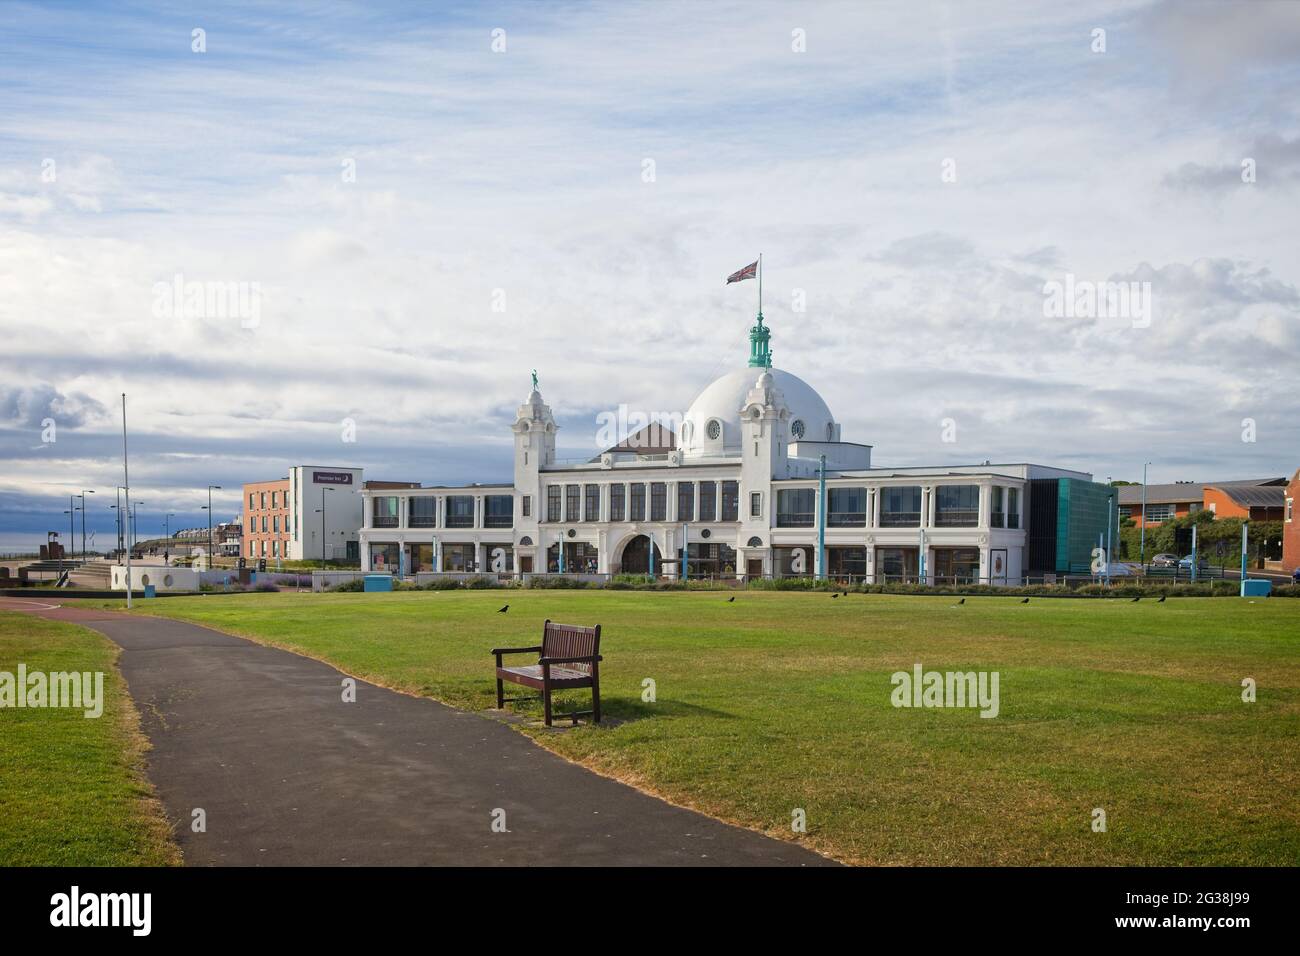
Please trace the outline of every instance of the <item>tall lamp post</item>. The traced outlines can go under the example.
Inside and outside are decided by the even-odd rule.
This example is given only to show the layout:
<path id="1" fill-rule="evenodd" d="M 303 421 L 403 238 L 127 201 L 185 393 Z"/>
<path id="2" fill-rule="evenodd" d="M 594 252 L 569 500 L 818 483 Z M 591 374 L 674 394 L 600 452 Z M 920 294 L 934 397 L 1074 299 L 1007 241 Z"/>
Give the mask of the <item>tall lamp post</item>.
<path id="1" fill-rule="evenodd" d="M 143 501 L 136 501 L 131 511 L 132 543 L 133 548 L 138 542 L 138 508 L 143 505 Z"/>
<path id="2" fill-rule="evenodd" d="M 121 521 L 119 504 L 109 505 L 107 510 L 113 510 L 115 514 L 116 544 L 116 550 L 115 557 L 120 555 L 121 547 Z"/>
<path id="3" fill-rule="evenodd" d="M 325 513 L 326 503 L 325 492 L 335 490 L 329 487 L 321 487 L 322 497 L 322 507 L 316 510 L 321 514 L 322 548 L 322 568 L 326 568 L 325 534 L 326 536 L 326 522 Z"/>
<path id="4" fill-rule="evenodd" d="M 72 548 L 73 552 L 73 556 L 75 559 L 75 517 L 76 507 L 74 503 L 76 498 L 76 494 L 70 494 L 69 509 L 66 513 L 69 515 L 69 544 Z M 64 552 L 66 558 L 67 553 L 67 547 L 65 545 Z"/>
<path id="5" fill-rule="evenodd" d="M 1145 538 L 1146 516 L 1145 508 L 1146 504 L 1147 484 L 1147 469 L 1151 462 L 1145 462 L 1143 468 L 1142 498 L 1141 507 L 1140 548 L 1140 564 L 1143 574 L 1145 574 Z"/>
<path id="6" fill-rule="evenodd" d="M 220 486 L 214 486 L 209 484 L 207 487 L 208 497 L 208 504 L 206 509 L 208 512 L 208 547 L 207 551 L 208 565 L 210 568 L 213 563 L 212 519 L 212 501 L 211 492 L 214 490 L 222 490 Z"/>
<path id="7" fill-rule="evenodd" d="M 81 533 L 82 540 L 81 544 L 82 560 L 86 561 L 85 518 L 85 494 L 94 494 L 94 490 L 82 490 L 80 497 L 82 502 Z"/>

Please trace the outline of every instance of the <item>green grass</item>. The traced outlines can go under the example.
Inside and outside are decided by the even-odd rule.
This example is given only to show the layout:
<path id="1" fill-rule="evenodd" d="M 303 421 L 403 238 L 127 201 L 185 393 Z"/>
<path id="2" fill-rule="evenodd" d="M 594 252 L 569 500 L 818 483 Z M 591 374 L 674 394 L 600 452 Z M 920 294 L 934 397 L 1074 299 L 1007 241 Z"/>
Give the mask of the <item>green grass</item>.
<path id="1" fill-rule="evenodd" d="M 145 742 L 139 731 L 138 716 L 116 667 L 117 649 L 103 636 L 82 627 L 0 610 L 0 670 L 15 674 L 21 661 L 29 672 L 87 671 L 104 673 L 104 703 L 101 717 L 86 719 L 83 710 L 0 708 L 0 866 L 85 866 L 162 865 L 178 863 L 180 859 L 159 805 L 142 773 Z"/>
<path id="2" fill-rule="evenodd" d="M 352 675 L 471 709 L 491 708 L 494 690 L 489 647 L 536 644 L 543 619 L 603 624 L 603 699 L 614 724 L 558 733 L 528 727 L 541 744 L 592 768 L 718 817 L 805 843 L 844 861 L 877 864 L 1298 864 L 1300 854 L 1300 602 L 1202 598 L 1131 602 L 970 597 L 958 608 L 953 598 L 742 591 L 728 604 L 725 593 L 513 591 L 364 594 L 277 594 L 175 598 L 136 605 L 145 611 L 200 622 L 329 661 Z M 982 720 L 974 710 L 893 708 L 890 675 L 920 662 L 926 669 L 999 671 L 1002 713 Z M 794 807 L 807 811 L 808 834 L 790 832 Z M 1090 824 L 1096 806 L 1107 811 L 1108 832 L 1093 833 Z M 1258 702 L 1242 703 L 1241 680 L 1257 680 Z M 642 679 L 655 679 L 657 703 L 642 702 Z"/>

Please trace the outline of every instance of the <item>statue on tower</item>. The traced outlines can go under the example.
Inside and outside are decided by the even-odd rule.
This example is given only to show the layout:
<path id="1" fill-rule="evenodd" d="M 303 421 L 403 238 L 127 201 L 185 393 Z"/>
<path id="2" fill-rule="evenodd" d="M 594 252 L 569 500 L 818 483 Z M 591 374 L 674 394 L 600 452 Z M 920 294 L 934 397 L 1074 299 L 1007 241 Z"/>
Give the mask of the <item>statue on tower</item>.
<path id="1" fill-rule="evenodd" d="M 533 369 L 531 374 L 532 384 L 532 391 L 537 392 L 539 389 L 539 384 L 538 375 L 536 369 Z"/>

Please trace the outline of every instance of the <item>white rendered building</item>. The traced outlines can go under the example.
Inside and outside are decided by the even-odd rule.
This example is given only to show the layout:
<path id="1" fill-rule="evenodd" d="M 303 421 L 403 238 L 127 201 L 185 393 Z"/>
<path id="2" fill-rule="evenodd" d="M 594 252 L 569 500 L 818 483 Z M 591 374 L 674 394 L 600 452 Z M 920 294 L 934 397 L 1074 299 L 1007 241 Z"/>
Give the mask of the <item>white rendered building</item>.
<path id="1" fill-rule="evenodd" d="M 1113 510 L 1112 489 L 1093 483 L 1089 474 L 1028 464 L 872 469 L 871 446 L 845 441 L 829 407 L 807 382 L 770 364 L 769 333 L 760 314 L 750 333 L 749 364 L 718 379 L 702 391 L 684 416 L 679 437 L 652 425 L 585 463 L 571 464 L 556 461 L 556 422 L 536 385 L 516 414 L 513 484 L 366 490 L 360 554 L 364 570 L 524 573 L 648 573 L 695 578 L 815 575 L 870 582 L 908 580 L 1017 583 L 1028 573 L 1087 573 L 1089 552 L 1107 526 L 1106 504 Z M 1029 528 L 1031 493 L 1041 502 L 1037 543 Z M 825 501 L 820 495 L 824 459 Z"/>

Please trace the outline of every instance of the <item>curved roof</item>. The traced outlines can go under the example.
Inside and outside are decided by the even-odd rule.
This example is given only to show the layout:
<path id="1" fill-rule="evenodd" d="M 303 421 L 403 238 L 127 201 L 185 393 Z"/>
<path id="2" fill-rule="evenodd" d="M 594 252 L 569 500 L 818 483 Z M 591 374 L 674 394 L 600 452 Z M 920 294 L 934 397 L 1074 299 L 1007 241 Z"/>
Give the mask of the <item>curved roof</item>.
<path id="1" fill-rule="evenodd" d="M 796 375 L 779 369 L 746 367 L 724 375 L 705 388 L 690 406 L 684 418 L 679 443 L 686 457 L 736 455 L 740 453 L 741 439 L 740 417 L 747 395 L 763 373 L 771 374 L 774 385 L 782 394 L 789 413 L 792 440 L 803 438 L 810 441 L 827 441 L 832 433 L 833 415 L 819 394 L 807 383 Z M 710 438 L 708 425 L 715 420 L 720 423 L 717 438 Z M 797 434 L 796 422 L 801 423 L 803 435 Z"/>

